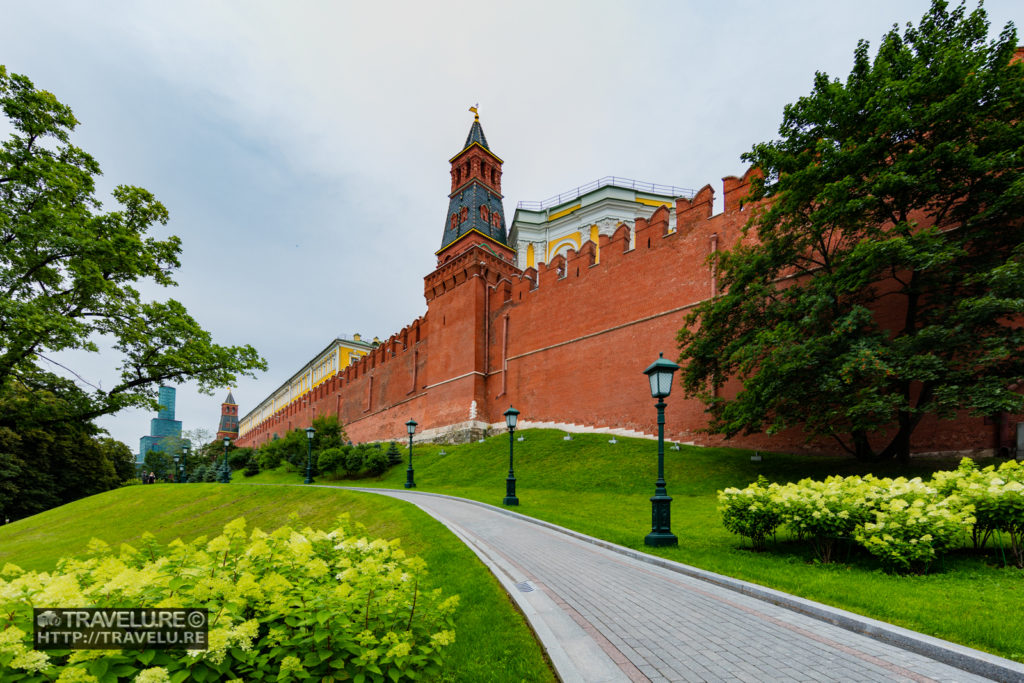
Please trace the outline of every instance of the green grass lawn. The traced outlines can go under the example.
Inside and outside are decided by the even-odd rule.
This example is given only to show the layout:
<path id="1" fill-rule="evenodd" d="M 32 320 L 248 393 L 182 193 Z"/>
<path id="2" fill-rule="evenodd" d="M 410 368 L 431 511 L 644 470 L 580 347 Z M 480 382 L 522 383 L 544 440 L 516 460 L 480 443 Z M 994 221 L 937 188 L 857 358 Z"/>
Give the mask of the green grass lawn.
<path id="1" fill-rule="evenodd" d="M 91 537 L 102 539 L 116 548 L 120 543 L 137 544 L 145 530 L 153 533 L 162 544 L 179 537 L 187 541 L 201 535 L 216 536 L 227 522 L 242 515 L 251 527 L 270 531 L 289 522 L 290 513 L 298 514 L 302 526 L 331 529 L 339 513 L 348 512 L 354 522 L 364 524 L 370 537 L 401 538 L 405 552 L 422 557 L 428 563 L 430 583 L 450 594 L 460 594 L 460 607 L 456 615 L 456 643 L 452 646 L 443 681 L 552 681 L 556 679 L 530 629 L 498 583 L 476 556 L 442 525 L 412 505 L 376 495 L 332 489 L 273 486 L 225 486 L 220 484 L 164 485 L 128 487 L 90 497 L 0 528 L 0 568 L 8 561 L 27 569 L 51 570 L 60 556 L 81 555 Z M 294 482 L 295 476 L 282 474 L 282 478 Z"/>
<path id="2" fill-rule="evenodd" d="M 762 474 L 772 481 L 794 481 L 806 477 L 873 473 L 879 476 L 929 476 L 934 470 L 955 468 L 954 459 L 920 459 L 905 467 L 897 463 L 869 466 L 852 459 L 765 454 L 761 463 L 751 463 L 749 451 L 720 448 L 690 448 L 666 452 L 666 478 L 673 501 L 672 527 L 679 540 L 679 548 L 651 549 L 642 544 L 651 527 L 651 497 L 656 476 L 656 444 L 651 441 L 619 438 L 613 446 L 605 435 L 577 435 L 565 442 L 561 431 L 525 430 L 524 441 L 515 443 L 515 470 L 520 512 L 626 546 L 784 591 L 1024 662 L 1024 571 L 1000 567 L 999 550 L 990 548 L 983 556 L 965 552 L 948 556 L 932 575 L 898 576 L 885 573 L 869 555 L 855 551 L 834 565 L 819 565 L 807 551 L 784 538 L 767 552 L 755 553 L 723 528 L 717 509 L 716 491 L 727 486 L 746 486 Z M 508 462 L 508 435 L 502 433 L 483 442 L 458 446 L 414 445 L 415 479 L 419 490 L 447 493 L 498 505 L 504 496 Z M 319 476 L 318 483 L 402 488 L 406 475 L 404 462 L 379 479 L 339 480 Z M 300 482 L 302 474 L 279 471 L 258 474 L 252 482 Z"/>

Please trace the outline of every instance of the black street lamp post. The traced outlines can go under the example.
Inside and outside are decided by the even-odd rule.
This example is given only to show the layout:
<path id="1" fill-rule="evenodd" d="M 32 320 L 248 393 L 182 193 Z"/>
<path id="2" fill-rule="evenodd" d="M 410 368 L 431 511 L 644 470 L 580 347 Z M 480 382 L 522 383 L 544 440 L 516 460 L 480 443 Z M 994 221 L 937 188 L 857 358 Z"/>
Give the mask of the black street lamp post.
<path id="1" fill-rule="evenodd" d="M 667 495 L 666 484 L 664 477 L 664 412 L 666 405 L 664 399 L 670 395 L 673 376 L 679 366 L 673 362 L 663 358 L 663 354 L 659 353 L 659 358 L 643 372 L 649 377 L 652 398 L 659 399 L 655 406 L 658 412 L 658 476 L 655 494 L 651 499 L 652 505 L 652 532 L 645 537 L 645 544 L 649 546 L 678 546 L 678 539 L 671 531 L 671 497 Z"/>
<path id="2" fill-rule="evenodd" d="M 414 472 L 412 462 L 412 450 L 413 436 L 418 423 L 411 419 L 406 423 L 409 440 L 409 463 L 407 471 L 407 479 L 404 486 L 406 488 L 414 488 L 416 485 L 414 481 Z"/>
<path id="3" fill-rule="evenodd" d="M 311 445 L 315 434 L 315 430 L 313 427 L 309 427 L 305 430 L 307 437 L 307 466 L 306 477 L 304 483 L 306 484 L 310 484 L 314 483 L 311 472 Z"/>
<path id="4" fill-rule="evenodd" d="M 509 470 L 506 482 L 506 495 L 502 502 L 508 506 L 516 506 L 520 503 L 516 495 L 516 479 L 514 474 L 513 461 L 514 433 L 517 424 L 517 420 L 520 413 L 510 405 L 510 408 L 504 414 L 509 432 L 510 441 Z"/>
<path id="5" fill-rule="evenodd" d="M 190 448 L 188 445 L 184 445 L 181 450 L 181 472 L 180 483 L 186 483 L 187 473 L 187 458 Z"/>
<path id="6" fill-rule="evenodd" d="M 225 436 L 223 439 L 224 451 L 224 457 L 221 469 L 220 479 L 220 483 L 230 483 L 231 479 L 230 469 L 228 463 L 228 448 L 231 441 L 229 437 Z"/>

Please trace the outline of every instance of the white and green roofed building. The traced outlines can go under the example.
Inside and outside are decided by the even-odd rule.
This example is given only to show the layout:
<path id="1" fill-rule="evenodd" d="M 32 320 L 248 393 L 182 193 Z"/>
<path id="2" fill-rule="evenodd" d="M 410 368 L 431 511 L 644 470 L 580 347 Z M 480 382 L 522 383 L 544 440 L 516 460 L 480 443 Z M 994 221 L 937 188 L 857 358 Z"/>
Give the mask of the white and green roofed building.
<path id="1" fill-rule="evenodd" d="M 652 184 L 614 176 L 608 176 L 539 202 L 522 201 L 518 204 L 509 233 L 509 244 L 516 252 L 517 266 L 522 269 L 536 267 L 541 263 L 548 263 L 559 254 L 564 254 L 570 249 L 578 250 L 587 241 L 598 243 L 598 235 L 612 235 L 621 223 L 629 226 L 632 241 L 635 221 L 639 218 L 648 219 L 660 205 L 670 208 L 670 231 L 675 229 L 675 200 L 680 197 L 692 199 L 694 190 L 672 186 Z"/>

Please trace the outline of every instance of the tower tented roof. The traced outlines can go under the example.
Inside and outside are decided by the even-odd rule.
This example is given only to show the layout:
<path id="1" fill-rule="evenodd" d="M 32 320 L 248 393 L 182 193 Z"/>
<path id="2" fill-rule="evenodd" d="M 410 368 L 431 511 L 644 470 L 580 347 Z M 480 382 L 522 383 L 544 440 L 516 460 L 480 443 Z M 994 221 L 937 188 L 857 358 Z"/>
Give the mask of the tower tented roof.
<path id="1" fill-rule="evenodd" d="M 507 235 L 499 180 L 495 181 L 492 170 L 489 177 L 474 161 L 472 172 L 467 161 L 467 179 L 456 182 L 453 177 L 453 187 L 441 242 L 441 251 L 468 233 L 477 232 L 507 247 Z M 464 148 L 450 160 L 453 165 L 475 144 L 484 150 L 491 160 L 486 163 L 497 166 L 499 174 L 502 161 L 490 150 L 475 107 L 471 107 L 474 117 Z"/>
<path id="2" fill-rule="evenodd" d="M 479 119 L 475 119 L 468 134 L 464 147 L 465 148 L 469 147 L 474 142 L 489 150 L 488 144 L 481 125 Z"/>
<path id="3" fill-rule="evenodd" d="M 229 390 L 229 392 L 225 401 L 226 404 L 237 405 L 233 397 L 231 390 Z"/>

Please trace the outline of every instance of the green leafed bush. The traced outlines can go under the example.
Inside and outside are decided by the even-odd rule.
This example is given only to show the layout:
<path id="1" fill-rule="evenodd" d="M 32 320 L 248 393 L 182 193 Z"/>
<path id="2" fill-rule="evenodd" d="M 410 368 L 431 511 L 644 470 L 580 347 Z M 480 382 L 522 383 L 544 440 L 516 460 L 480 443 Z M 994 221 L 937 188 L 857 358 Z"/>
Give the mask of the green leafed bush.
<path id="1" fill-rule="evenodd" d="M 1008 538 L 1014 565 L 1024 569 L 1024 467 L 1017 461 L 1007 461 L 998 467 L 990 466 L 979 471 L 971 461 L 965 459 L 956 471 L 948 473 L 940 473 L 944 488 L 952 495 L 957 495 L 974 508 L 976 521 L 972 535 L 977 547 L 994 533 L 1005 534 Z"/>
<path id="2" fill-rule="evenodd" d="M 340 469 L 344 467 L 344 452 L 341 447 L 326 448 L 320 452 L 317 459 L 317 463 L 319 471 L 325 473 L 335 473 Z"/>
<path id="3" fill-rule="evenodd" d="M 770 484 L 763 478 L 744 489 L 732 488 L 718 492 L 723 525 L 732 532 L 749 538 L 756 549 L 763 549 L 766 539 L 780 526 L 786 526 L 798 539 L 810 542 L 821 562 L 832 562 L 837 542 L 856 542 L 893 571 L 922 573 L 938 558 L 970 535 L 974 548 L 982 548 L 994 534 L 1009 541 L 1010 558 L 1017 567 L 1024 568 L 1024 468 L 1014 460 L 980 470 L 966 457 L 955 471 L 937 472 L 927 483 L 919 478 L 829 477 L 823 481 L 803 480 L 794 484 Z"/>
<path id="4" fill-rule="evenodd" d="M 345 455 L 344 464 L 344 468 L 348 476 L 356 476 L 363 468 L 368 449 L 365 444 L 359 444 L 349 449 Z"/>
<path id="5" fill-rule="evenodd" d="M 228 463 L 232 470 L 237 470 L 246 467 L 254 452 L 253 448 L 234 448 L 228 452 Z"/>
<path id="6" fill-rule="evenodd" d="M 250 477 L 259 474 L 260 468 L 255 454 L 250 456 L 245 468 L 244 473 L 245 477 Z"/>
<path id="7" fill-rule="evenodd" d="M 257 451 L 257 457 L 261 470 L 270 470 L 275 469 L 280 466 L 283 460 L 283 452 L 277 441 L 270 441 Z"/>
<path id="8" fill-rule="evenodd" d="M 942 552 L 954 544 L 955 538 L 963 532 L 965 525 L 973 524 L 972 506 L 962 506 L 958 498 L 954 496 L 940 500 L 928 502 L 923 498 L 917 498 L 909 502 L 903 498 L 895 497 L 882 503 L 875 513 L 875 521 L 866 523 L 856 533 L 857 541 L 869 552 L 877 557 L 887 566 L 895 570 L 923 573 Z"/>
<path id="9" fill-rule="evenodd" d="M 725 527 L 730 531 L 750 539 L 754 548 L 759 550 L 764 548 L 767 536 L 773 534 L 782 520 L 779 507 L 773 498 L 778 489 L 778 484 L 769 484 L 763 477 L 759 477 L 758 482 L 743 489 L 731 488 L 719 492 L 720 509 Z"/>
<path id="10" fill-rule="evenodd" d="M 378 447 L 368 451 L 364 463 L 367 473 L 373 476 L 379 476 L 388 470 L 391 465 L 387 453 Z"/>
<path id="11" fill-rule="evenodd" d="M 187 544 L 177 540 L 163 547 L 147 534 L 141 550 L 125 545 L 116 553 L 101 541 L 93 541 L 86 559 L 62 559 L 54 573 L 25 572 L 9 564 L 0 573 L 0 669 L 22 681 L 130 679 L 159 681 L 280 680 L 417 680 L 438 676 L 445 648 L 454 641 L 451 616 L 458 603 L 457 595 L 443 599 L 439 590 L 421 591 L 426 568 L 420 559 L 406 557 L 397 542 L 354 537 L 343 518 L 332 532 L 285 526 L 269 534 L 256 529 L 246 536 L 244 518 L 226 524 L 223 534 L 207 542 L 204 537 Z M 32 607 L 208 607 L 210 616 L 209 649 L 201 651 L 147 650 L 37 651 L 31 649 Z"/>

